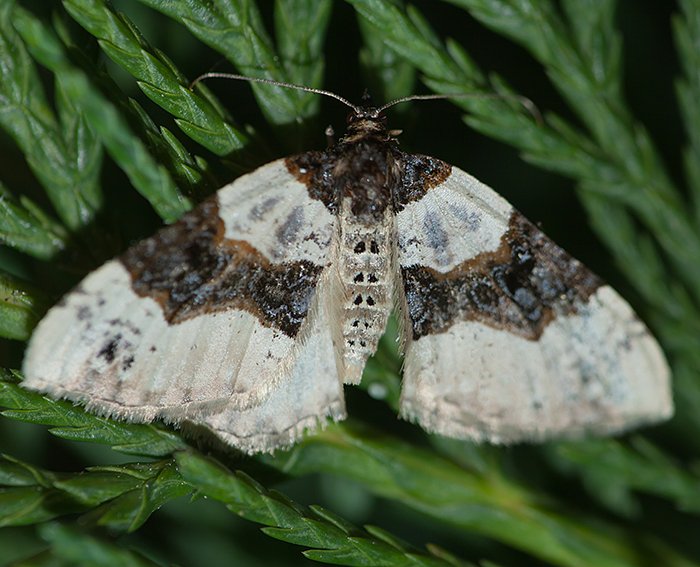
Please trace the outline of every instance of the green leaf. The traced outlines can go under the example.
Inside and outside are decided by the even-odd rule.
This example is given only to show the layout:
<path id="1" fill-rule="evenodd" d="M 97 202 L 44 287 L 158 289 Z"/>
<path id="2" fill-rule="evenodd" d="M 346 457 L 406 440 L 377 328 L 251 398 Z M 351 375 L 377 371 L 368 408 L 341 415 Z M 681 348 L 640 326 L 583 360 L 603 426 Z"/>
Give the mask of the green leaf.
<path id="1" fill-rule="evenodd" d="M 22 150 L 32 170 L 42 184 L 58 215 L 70 230 L 77 230 L 90 222 L 103 202 L 99 184 L 99 172 L 102 154 L 101 146 L 95 139 L 92 127 L 87 125 L 83 116 L 70 111 L 71 104 L 66 95 L 64 82 L 57 81 L 56 95 L 59 118 L 54 115 L 48 104 L 35 66 L 14 26 L 18 23 L 16 17 L 22 11 L 14 6 L 14 2 L 8 1 L 0 5 L 0 63 L 3 69 L 3 80 L 0 86 L 0 127 L 6 130 Z M 44 250 L 40 247 L 38 252 L 45 254 L 55 250 Z"/>
<path id="2" fill-rule="evenodd" d="M 52 488 L 52 484 L 56 477 L 52 474 L 4 455 L 0 459 L 0 527 L 30 525 L 83 510 L 83 506 L 73 500 L 70 496 Z"/>
<path id="3" fill-rule="evenodd" d="M 416 73 L 414 66 L 399 56 L 391 49 L 387 47 L 383 40 L 384 35 L 380 33 L 364 19 L 360 17 L 358 21 L 364 44 L 359 55 L 369 90 L 377 101 L 388 102 L 414 93 Z"/>
<path id="4" fill-rule="evenodd" d="M 551 445 L 552 456 L 571 473 L 582 476 L 588 487 L 591 495 L 598 498 L 613 510 L 633 517 L 641 512 L 638 502 L 633 498 L 631 491 L 635 490 L 658 495 L 672 500 L 679 510 L 700 514 L 700 475 L 691 473 L 672 460 L 659 449 L 641 437 L 637 436 L 632 440 L 631 446 L 627 446 L 615 440 L 594 440 Z"/>
<path id="5" fill-rule="evenodd" d="M 15 8 L 13 23 L 35 58 L 60 77 L 65 96 L 71 99 L 78 105 L 89 121 L 92 127 L 99 136 L 113 159 L 122 167 L 137 190 L 150 201 L 154 208 L 166 222 L 174 221 L 191 206 L 189 202 L 180 195 L 168 172 L 149 155 L 143 143 L 131 133 L 125 121 L 107 99 L 95 89 L 82 71 L 70 64 L 65 55 L 64 50 L 51 30 L 41 22 L 22 9 Z"/>
<path id="6" fill-rule="evenodd" d="M 158 463 L 138 464 L 119 467 L 92 467 L 84 479 L 55 483 L 55 486 L 79 498 L 81 502 L 96 504 L 99 497 L 106 503 L 89 514 L 99 524 L 116 530 L 132 532 L 136 530 L 159 508 L 168 501 L 190 493 L 192 489 L 178 474 L 172 461 L 164 461 Z"/>
<path id="7" fill-rule="evenodd" d="M 205 98 L 188 88 L 188 82 L 164 54 L 151 47 L 124 15 L 116 13 L 109 4 L 101 0 L 64 0 L 64 7 L 89 33 L 96 37 L 103 51 L 115 62 L 137 79 L 139 86 L 150 99 L 177 118 L 176 122 L 184 132 L 206 148 L 218 155 L 227 155 L 242 148 L 247 143 L 247 136 L 226 122 L 215 107 Z"/>
<path id="8" fill-rule="evenodd" d="M 158 564 L 153 562 L 137 552 L 121 548 L 110 542 L 96 538 L 72 528 L 56 523 L 50 523 L 41 527 L 40 532 L 42 536 L 51 546 L 50 553 L 53 559 L 60 561 L 62 565 L 70 565 L 78 567 L 151 567 Z"/>
<path id="9" fill-rule="evenodd" d="M 184 442 L 172 432 L 151 424 L 135 424 L 121 423 L 86 413 L 80 408 L 68 402 L 52 400 L 37 393 L 23 389 L 16 381 L 20 373 L 13 373 L 7 370 L 0 370 L 0 407 L 9 408 L 2 412 L 2 416 L 32 423 L 51 425 L 51 433 L 62 438 L 79 441 L 87 441 L 110 445 L 116 450 L 130 454 L 157 457 L 167 455 L 186 446 Z"/>
<path id="10" fill-rule="evenodd" d="M 40 292 L 10 276 L 0 272 L 0 337 L 22 340 L 28 339 L 32 330 L 45 310 L 47 301 Z"/>
<path id="11" fill-rule="evenodd" d="M 178 474 L 172 461 L 105 467 L 93 467 L 79 474 L 57 474 L 43 471 L 5 455 L 0 461 L 0 525 L 26 525 L 80 511 L 89 511 L 83 518 L 82 523 L 102 525 L 118 531 L 135 531 L 162 505 L 171 500 L 190 493 L 192 489 Z"/>
<path id="12" fill-rule="evenodd" d="M 290 82 L 302 85 L 314 86 L 322 84 L 324 68 L 323 48 L 328 24 L 331 14 L 332 4 L 331 0 L 275 0 L 274 21 L 280 59 Z M 304 101 L 311 106 L 304 112 L 305 116 L 316 114 L 318 110 L 319 97 L 309 97 Z"/>
<path id="13" fill-rule="evenodd" d="M 427 28 L 413 21 L 394 3 L 387 0 L 348 0 L 365 20 L 376 29 L 382 31 L 385 44 L 413 65 L 424 72 L 430 78 L 448 85 L 458 85 L 462 74 L 458 66 L 434 41 L 435 36 L 431 34 L 426 38 Z M 458 89 L 448 87 L 446 92 L 454 92 Z M 419 14 L 415 10 L 411 13 L 417 19 Z"/>
<path id="14" fill-rule="evenodd" d="M 307 510 L 279 494 L 270 492 L 242 472 L 232 473 L 216 462 L 191 452 L 176 453 L 178 468 L 184 479 L 206 496 L 223 502 L 233 511 L 242 517 L 265 525 L 263 532 L 277 539 L 299 545 L 322 548 L 304 551 L 304 555 L 311 559 L 341 565 L 394 566 L 429 566 L 454 565 L 435 556 L 410 551 L 387 533 L 382 533 L 380 537 L 373 537 L 371 533 L 361 530 L 317 507 L 312 510 Z"/>
<path id="15" fill-rule="evenodd" d="M 575 566 L 593 565 L 618 566 L 634 564 L 639 551 L 638 546 L 625 543 L 624 530 L 597 518 L 594 529 L 592 518 L 584 520 L 578 511 L 568 517 L 564 511 L 558 511 L 542 496 L 526 490 L 503 477 L 495 467 L 484 474 L 476 474 L 463 469 L 433 453 L 371 431 L 349 427 L 333 426 L 314 436 L 309 437 L 289 451 L 264 459 L 266 463 L 287 474 L 297 476 L 323 472 L 360 482 L 376 495 L 398 501 L 439 521 L 469 532 L 476 532 L 507 543 L 534 556 L 558 565 Z M 650 534 L 644 534 L 649 545 L 645 552 L 656 556 L 655 562 L 666 565 L 683 565 L 682 560 L 672 550 L 663 548 L 653 541 Z"/>
<path id="16" fill-rule="evenodd" d="M 0 243 L 11 247 L 43 260 L 52 258 L 65 247 L 66 233 L 60 225 L 52 220 L 36 205 L 25 196 L 18 202 L 0 182 Z"/>
<path id="17" fill-rule="evenodd" d="M 680 113 L 685 123 L 688 141 L 683 153 L 686 176 L 692 195 L 696 224 L 700 227 L 700 109 L 696 103 L 700 95 L 700 2 L 696 0 L 679 0 L 680 12 L 674 15 L 672 20 L 675 42 L 683 72 L 683 76 L 676 81 L 676 89 Z"/>
<path id="18" fill-rule="evenodd" d="M 256 5 L 248 0 L 229 0 L 222 3 L 172 2 L 168 0 L 139 0 L 143 3 L 182 23 L 197 38 L 229 59 L 244 76 L 263 77 L 285 82 L 291 81 L 273 48 Z M 290 124 L 301 118 L 308 117 L 316 108 L 313 103 L 316 95 L 278 87 L 252 83 L 252 87 L 262 111 L 269 122 L 276 125 Z"/>

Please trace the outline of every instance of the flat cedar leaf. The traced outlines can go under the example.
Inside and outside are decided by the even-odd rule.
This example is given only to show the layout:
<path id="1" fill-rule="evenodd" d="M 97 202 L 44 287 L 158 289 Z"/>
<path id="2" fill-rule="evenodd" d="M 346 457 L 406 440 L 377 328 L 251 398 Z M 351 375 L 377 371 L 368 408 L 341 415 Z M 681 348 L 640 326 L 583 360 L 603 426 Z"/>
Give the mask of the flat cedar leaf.
<path id="1" fill-rule="evenodd" d="M 336 564 L 351 565 L 419 565 L 442 566 L 450 564 L 427 554 L 411 553 L 397 547 L 399 539 L 393 538 L 393 545 L 387 544 L 383 538 L 373 538 L 370 534 L 352 526 L 344 520 L 317 507 L 313 513 L 317 518 L 311 517 L 311 511 L 293 504 L 286 498 L 280 498 L 240 471 L 233 474 L 216 461 L 189 451 L 176 453 L 175 458 L 180 473 L 187 482 L 205 496 L 219 500 L 240 516 L 264 524 L 263 532 L 277 539 L 300 545 L 326 548 L 303 552 L 307 557 Z M 329 523 L 327 517 L 334 518 Z"/>
<path id="2" fill-rule="evenodd" d="M 52 482 L 53 486 L 71 494 L 75 498 L 87 505 L 95 506 L 125 493 L 138 489 L 148 482 L 156 480 L 166 484 L 174 480 L 181 483 L 179 476 L 173 474 L 171 460 L 145 463 L 136 463 L 124 465 L 90 467 L 85 472 Z M 163 471 L 168 471 L 164 476 Z"/>
<path id="3" fill-rule="evenodd" d="M 150 516 L 156 510 L 165 503 L 171 500 L 190 493 L 193 489 L 190 485 L 184 482 L 177 472 L 172 462 L 168 461 L 163 464 L 153 477 L 142 480 L 134 489 L 127 491 L 106 503 L 91 514 L 92 517 L 97 517 L 97 523 L 118 530 L 132 532 L 139 528 Z"/>
<path id="4" fill-rule="evenodd" d="M 401 501 L 405 505 L 455 527 L 489 536 L 545 560 L 561 565 L 579 566 L 588 564 L 618 566 L 633 563 L 638 552 L 636 547 L 624 545 L 623 531 L 611 524 L 593 529 L 586 527 L 578 512 L 574 518 L 552 510 L 540 502 L 540 498 L 496 474 L 477 474 L 463 469 L 435 454 L 404 443 L 397 439 L 384 437 L 377 432 L 348 426 L 335 425 L 307 438 L 289 451 L 277 453 L 274 457 L 263 457 L 264 462 L 294 476 L 324 472 L 359 482 L 376 495 Z M 671 550 L 662 550 L 660 563 L 678 561 Z"/>
<path id="5" fill-rule="evenodd" d="M 110 102 L 94 88 L 83 72 L 69 62 L 54 33 L 39 20 L 30 15 L 27 11 L 15 7 L 13 24 L 35 58 L 60 77 L 65 96 L 70 97 L 85 115 L 112 157 L 123 169 L 136 189 L 147 199 L 166 222 L 173 222 L 191 207 L 189 201 L 181 196 L 166 169 L 154 161 L 141 141 L 133 135 L 125 121 Z"/>
<path id="6" fill-rule="evenodd" d="M 0 487 L 0 527 L 30 525 L 39 523 L 68 514 L 83 511 L 83 506 L 73 500 L 65 494 L 52 490 L 47 490 L 38 486 L 29 486 L 25 487 Z"/>
<path id="7" fill-rule="evenodd" d="M 180 474 L 189 482 L 204 494 L 228 505 L 233 505 L 259 499 L 260 488 L 256 487 L 244 476 L 235 476 L 217 462 L 191 453 L 184 452 L 176 454 L 176 460 Z"/>
<path id="8" fill-rule="evenodd" d="M 327 563 L 341 565 L 349 565 L 373 567 L 378 566 L 392 567 L 445 566 L 444 562 L 436 558 L 413 555 L 399 552 L 380 541 L 354 537 L 356 538 L 349 538 L 350 544 L 345 548 L 329 550 L 308 550 L 304 552 L 305 556 L 310 559 Z"/>
<path id="9" fill-rule="evenodd" d="M 101 47 L 110 58 L 137 79 L 139 86 L 150 99 L 177 118 L 177 123 L 187 135 L 217 155 L 227 155 L 242 148 L 247 140 L 247 136 L 225 121 L 218 111 L 209 101 L 187 87 L 188 81 L 167 61 L 161 59 L 165 56 L 150 46 L 123 14 L 116 13 L 109 3 L 99 0 L 68 0 L 63 3 L 67 11 L 89 32 L 97 39 Z"/>
<path id="10" fill-rule="evenodd" d="M 33 203 L 26 196 L 18 202 L 0 182 L 0 243 L 43 260 L 52 258 L 56 253 L 64 249 L 66 234 L 58 224 L 52 221 Z"/>
<path id="11" fill-rule="evenodd" d="M 53 485 L 55 479 L 55 475 L 46 472 L 3 453 L 0 457 L 0 485 L 5 486 L 22 486 L 24 487 L 37 485 L 41 487 L 48 488 Z"/>
<path id="12" fill-rule="evenodd" d="M 685 131 L 688 138 L 683 153 L 686 180 L 690 190 L 694 209 L 696 224 L 700 225 L 700 110 L 695 102 L 700 96 L 700 50 L 696 47 L 700 42 L 700 2 L 696 0 L 681 0 L 679 4 L 680 10 L 672 16 L 672 20 L 675 44 L 683 74 L 676 82 L 676 96 L 678 100 L 679 112 L 683 121 L 686 126 Z"/>
<path id="13" fill-rule="evenodd" d="M 321 548 L 333 547 L 338 539 L 342 537 L 341 533 L 333 531 L 328 525 L 321 522 L 306 518 L 302 518 L 300 524 L 293 527 L 286 527 L 282 528 L 272 527 L 262 527 L 261 531 L 273 538 L 293 544 Z"/>
<path id="14" fill-rule="evenodd" d="M 333 4 L 331 0 L 276 0 L 274 12 L 275 33 L 280 59 L 291 82 L 307 86 L 320 86 L 324 71 L 324 42 Z M 306 97 L 306 102 L 311 105 L 305 113 L 306 116 L 317 114 L 320 97 Z"/>
<path id="15" fill-rule="evenodd" d="M 371 525 L 365 525 L 364 529 L 374 537 L 381 540 L 399 550 L 410 549 L 410 544 L 398 538 L 380 527 Z"/>
<path id="16" fill-rule="evenodd" d="M 564 458 L 568 471 L 574 471 L 591 485 L 591 494 L 602 496 L 614 510 L 617 504 L 623 508 L 616 510 L 632 516 L 639 511 L 636 503 L 628 500 L 630 491 L 638 490 L 672 499 L 678 508 L 687 512 L 700 513 L 700 479 L 698 475 L 685 471 L 649 442 L 636 435 L 633 439 L 630 447 L 615 440 L 591 440 L 583 442 L 555 444 L 552 448 L 559 458 Z"/>
<path id="17" fill-rule="evenodd" d="M 10 408 L 2 412 L 3 416 L 24 421 L 52 426 L 51 432 L 57 436 L 72 440 L 89 441 L 110 445 L 124 453 L 156 457 L 167 455 L 186 446 L 179 436 L 165 429 L 149 424 L 133 424 L 118 422 L 86 413 L 83 409 L 68 402 L 52 400 L 40 394 L 25 390 L 17 384 L 9 371 L 0 369 L 0 407 Z"/>
<path id="18" fill-rule="evenodd" d="M 386 102 L 415 93 L 416 74 L 414 66 L 404 59 L 398 56 L 396 52 L 386 46 L 383 40 L 383 34 L 377 33 L 376 29 L 362 17 L 358 21 L 360 31 L 363 37 L 364 43 L 359 54 L 360 61 L 369 91 L 379 100 Z"/>
<path id="19" fill-rule="evenodd" d="M 386 0 L 348 0 L 355 8 L 360 16 L 376 29 L 383 31 L 383 43 L 392 49 L 400 56 L 408 61 L 431 78 L 455 85 L 462 78 L 459 67 L 449 56 L 431 41 L 427 41 L 422 36 L 427 30 L 420 30 L 406 13 L 393 2 Z M 447 87 L 445 92 L 455 92 L 456 89 Z M 413 11 L 414 18 L 418 16 L 418 12 Z"/>
<path id="20" fill-rule="evenodd" d="M 312 505 L 310 508 L 316 516 L 335 526 L 347 535 L 352 535 L 357 534 L 360 530 L 355 526 L 336 514 L 318 505 Z"/>
<path id="21" fill-rule="evenodd" d="M 94 537 L 75 529 L 56 523 L 47 523 L 40 528 L 40 532 L 43 538 L 51 544 L 51 557 L 65 564 L 77 567 L 151 567 L 158 565 L 137 552 L 122 548 L 114 543 Z"/>
<path id="22" fill-rule="evenodd" d="M 32 330 L 45 310 L 47 302 L 42 293 L 30 286 L 0 271 L 0 337 L 22 340 L 28 339 Z"/>
<path id="23" fill-rule="evenodd" d="M 134 117 L 140 126 L 141 132 L 140 136 L 146 140 L 149 149 L 153 154 L 168 170 L 184 193 L 191 197 L 203 198 L 213 191 L 216 185 L 207 173 L 209 166 L 203 158 L 198 159 L 187 151 L 180 141 L 175 138 L 165 127 L 157 127 L 153 121 L 140 104 L 133 99 L 128 99 L 126 103 L 130 116 Z"/>
<path id="24" fill-rule="evenodd" d="M 246 76 L 271 78 L 279 81 L 290 82 L 290 78 L 283 68 L 264 27 L 257 6 L 252 2 L 244 0 L 232 0 L 224 4 L 192 2 L 172 2 L 168 0 L 139 0 L 143 3 L 180 22 L 196 37 L 231 61 L 240 73 Z M 262 111 L 269 122 L 276 125 L 292 124 L 300 117 L 308 117 L 309 110 L 315 108 L 306 101 L 313 99 L 315 95 L 267 85 L 251 84 Z"/>
<path id="25" fill-rule="evenodd" d="M 88 471 L 54 483 L 56 487 L 67 493 L 71 494 L 74 498 L 87 506 L 96 506 L 106 501 L 111 500 L 127 492 L 135 490 L 143 483 L 142 479 L 136 478 L 128 474 L 116 472 L 103 472 L 92 468 Z"/>
<path id="26" fill-rule="evenodd" d="M 441 559 L 450 565 L 457 567 L 466 567 L 470 565 L 463 561 L 456 556 L 450 553 L 438 545 L 427 543 L 426 547 L 432 555 Z M 499 567 L 496 564 L 486 560 L 481 560 L 479 563 L 479 567 Z"/>
<path id="27" fill-rule="evenodd" d="M 3 80 L 0 86 L 0 100 L 2 107 L 0 114 L 0 125 L 14 140 L 22 150 L 30 167 L 45 189 L 46 193 L 59 216 L 69 229 L 77 230 L 90 222 L 101 205 L 102 199 L 98 178 L 101 155 L 100 143 L 95 143 L 91 130 L 80 116 L 69 120 L 66 113 L 62 112 L 60 123 L 49 107 L 35 66 L 14 27 L 17 23 L 16 16 L 19 11 L 14 2 L 7 1 L 0 6 L 0 58 L 3 71 Z M 43 246 L 37 246 L 37 254 L 46 255 L 54 251 L 42 249 L 52 244 L 43 237 Z M 58 94 L 60 110 L 61 106 L 62 95 Z"/>
<path id="28" fill-rule="evenodd" d="M 5 458 L 0 461 L 0 525 L 27 525 L 79 511 L 88 511 L 83 518 L 82 524 L 95 523 L 120 531 L 135 531 L 164 503 L 192 492 L 192 487 L 183 481 L 171 460 L 152 463 L 105 467 L 94 467 L 78 474 L 63 473 L 59 475 L 37 470 L 27 464 Z M 33 478 L 21 474 L 21 468 L 31 473 Z"/>

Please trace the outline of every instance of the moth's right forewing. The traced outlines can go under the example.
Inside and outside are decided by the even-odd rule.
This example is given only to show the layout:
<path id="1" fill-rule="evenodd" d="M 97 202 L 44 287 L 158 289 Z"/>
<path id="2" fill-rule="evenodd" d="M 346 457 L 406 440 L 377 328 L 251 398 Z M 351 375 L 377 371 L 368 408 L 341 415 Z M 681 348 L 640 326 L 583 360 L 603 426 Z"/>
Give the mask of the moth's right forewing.
<path id="1" fill-rule="evenodd" d="M 607 433 L 667 418 L 672 412 L 669 369 L 659 346 L 627 303 L 613 290 L 564 251 L 487 186 L 454 167 L 445 180 L 405 206 L 397 215 L 398 253 L 402 283 L 398 296 L 405 321 L 406 357 L 401 406 L 402 414 L 429 430 L 456 437 L 495 442 L 510 442 L 576 435 L 589 431 Z"/>

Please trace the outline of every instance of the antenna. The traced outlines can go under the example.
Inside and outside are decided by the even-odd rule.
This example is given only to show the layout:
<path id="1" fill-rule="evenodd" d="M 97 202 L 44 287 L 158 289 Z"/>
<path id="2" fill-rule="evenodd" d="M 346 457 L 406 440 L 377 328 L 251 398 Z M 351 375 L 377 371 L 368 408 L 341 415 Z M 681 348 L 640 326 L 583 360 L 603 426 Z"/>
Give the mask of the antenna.
<path id="1" fill-rule="evenodd" d="M 520 95 L 511 95 L 476 93 L 445 93 L 439 94 L 411 95 L 395 99 L 376 109 L 377 115 L 389 108 L 401 103 L 417 100 L 436 100 L 460 98 L 506 99 L 511 99 L 520 103 L 535 119 L 540 125 L 544 122 L 541 114 L 531 99 Z M 331 91 L 285 82 L 270 79 L 246 76 L 237 74 L 218 72 L 208 72 L 197 77 L 190 83 L 189 88 L 191 89 L 203 80 L 214 78 L 223 78 L 265 84 L 323 95 L 333 98 L 352 109 L 356 113 L 360 114 L 363 108 L 353 104 L 343 97 Z"/>
<path id="2" fill-rule="evenodd" d="M 195 85 L 203 80 L 214 78 L 224 78 L 265 84 L 298 90 L 327 96 L 335 99 L 347 106 L 357 113 L 361 113 L 361 108 L 351 103 L 343 97 L 333 92 L 321 89 L 269 79 L 243 76 L 237 74 L 214 72 L 210 72 L 201 75 L 196 78 L 190 83 L 189 88 L 192 89 Z"/>
<path id="3" fill-rule="evenodd" d="M 492 99 L 510 99 L 519 102 L 533 117 L 540 125 L 543 124 L 543 118 L 537 107 L 531 99 L 520 95 L 507 95 L 495 93 L 491 94 L 483 93 L 449 93 L 439 94 L 416 95 L 411 95 L 395 99 L 378 108 L 376 112 L 380 113 L 391 107 L 401 103 L 416 100 L 435 100 L 461 98 Z"/>

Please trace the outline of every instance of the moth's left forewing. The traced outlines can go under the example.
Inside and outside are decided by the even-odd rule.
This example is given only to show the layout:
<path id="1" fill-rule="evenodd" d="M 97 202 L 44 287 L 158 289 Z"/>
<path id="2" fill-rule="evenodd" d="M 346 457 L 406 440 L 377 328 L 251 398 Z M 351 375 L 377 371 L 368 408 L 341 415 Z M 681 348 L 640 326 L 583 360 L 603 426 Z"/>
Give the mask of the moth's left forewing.
<path id="1" fill-rule="evenodd" d="M 331 337 L 328 298 L 334 296 L 333 259 L 335 252 L 335 217 L 289 170 L 284 160 L 278 160 L 234 181 L 177 222 L 147 238 L 92 273 L 45 316 L 33 334 L 24 360 L 25 387 L 88 404 L 88 408 L 102 414 L 143 422 L 161 418 L 174 423 L 191 422 L 212 427 L 222 439 L 246 451 L 270 451 L 298 437 L 305 428 L 330 417 L 339 418 L 344 412 L 341 378 L 335 363 L 337 353 Z M 307 398 L 293 388 L 304 386 Z"/>
<path id="2" fill-rule="evenodd" d="M 405 327 L 406 355 L 401 406 L 403 415 L 432 431 L 461 438 L 504 442 L 581 434 L 587 431 L 610 432 L 666 418 L 672 413 L 669 370 L 660 347 L 624 300 L 579 262 L 571 257 L 492 190 L 456 167 L 420 193 L 406 192 L 397 215 L 398 255 L 401 283 L 397 296 Z"/>

